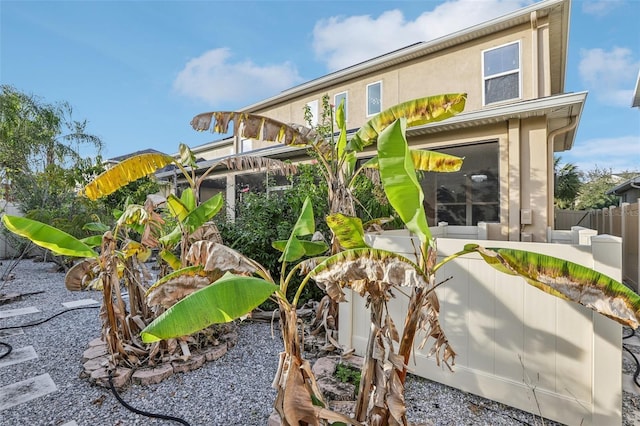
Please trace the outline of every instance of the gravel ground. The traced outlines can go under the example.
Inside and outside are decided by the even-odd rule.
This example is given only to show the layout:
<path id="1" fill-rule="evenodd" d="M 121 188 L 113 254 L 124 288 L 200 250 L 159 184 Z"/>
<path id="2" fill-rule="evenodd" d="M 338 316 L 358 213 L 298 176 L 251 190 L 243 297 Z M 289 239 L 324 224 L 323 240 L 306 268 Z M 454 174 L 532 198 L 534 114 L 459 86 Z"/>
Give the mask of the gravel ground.
<path id="1" fill-rule="evenodd" d="M 271 387 L 282 345 L 279 333 L 272 337 L 270 324 L 245 322 L 238 327 L 239 337 L 237 345 L 221 358 L 189 373 L 176 374 L 159 384 L 147 386 L 132 385 L 122 393 L 123 399 L 140 410 L 182 418 L 191 425 L 266 425 L 276 393 Z M 81 357 L 89 341 L 99 336 L 98 309 L 83 309 L 67 313 L 35 327 L 24 328 L 24 334 L 0 338 L 16 349 L 31 345 L 38 355 L 37 359 L 0 368 L 0 388 L 48 372 L 57 387 L 57 391 L 0 412 L 0 425 L 62 425 L 73 420 L 79 425 L 152 425 L 179 424 L 171 421 L 151 419 L 134 413 L 121 406 L 108 389 L 92 385 L 85 379 L 80 379 Z M 409 375 L 406 392 L 409 420 L 413 422 L 440 425 L 543 425 L 542 418 L 424 379 Z M 20 263 L 14 270 L 15 280 L 0 283 L 1 293 L 44 291 L 1 306 L 0 310 L 36 307 L 42 312 L 0 320 L 0 328 L 24 324 L 46 318 L 63 310 L 62 302 L 91 298 L 100 301 L 102 295 L 97 292 L 69 292 L 64 287 L 63 274 L 50 272 L 53 264 L 37 263 L 27 260 Z M 625 392 L 623 404 L 624 426 L 633 425 L 640 408 L 640 397 Z M 545 419 L 544 425 L 556 424 Z"/>

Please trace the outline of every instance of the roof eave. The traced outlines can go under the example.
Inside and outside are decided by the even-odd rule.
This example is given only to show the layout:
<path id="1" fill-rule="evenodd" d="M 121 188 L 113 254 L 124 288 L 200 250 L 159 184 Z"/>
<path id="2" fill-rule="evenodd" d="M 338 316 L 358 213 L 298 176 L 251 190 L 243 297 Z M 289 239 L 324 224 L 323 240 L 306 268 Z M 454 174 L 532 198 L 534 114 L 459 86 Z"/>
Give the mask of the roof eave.
<path id="1" fill-rule="evenodd" d="M 544 0 L 502 16 L 427 42 L 422 42 L 369 60 L 326 75 L 286 90 L 274 96 L 250 105 L 239 110 L 245 112 L 253 112 L 304 94 L 322 89 L 353 78 L 405 61 L 441 50 L 527 22 L 530 22 L 532 12 L 544 12 L 548 14 L 558 6 L 569 9 L 569 0 Z M 564 87 L 564 74 L 566 66 L 568 30 L 568 21 L 569 17 L 568 11 L 562 17 L 562 21 L 567 24 L 562 27 L 561 55 L 564 59 L 561 68 L 560 87 L 558 92 L 562 92 Z"/>
<path id="2" fill-rule="evenodd" d="M 573 117 L 577 120 L 575 128 L 577 128 L 580 120 L 587 92 L 578 92 L 525 101 L 513 104 L 501 105 L 467 113 L 462 113 L 446 120 L 446 121 L 427 124 L 407 129 L 407 135 L 411 136 L 435 133 L 498 123 L 514 118 L 520 119 L 543 116 L 555 119 L 569 119 Z M 565 150 L 571 149 L 575 136 L 575 129 L 563 144 Z M 549 128 L 547 132 L 553 132 L 555 128 Z"/>

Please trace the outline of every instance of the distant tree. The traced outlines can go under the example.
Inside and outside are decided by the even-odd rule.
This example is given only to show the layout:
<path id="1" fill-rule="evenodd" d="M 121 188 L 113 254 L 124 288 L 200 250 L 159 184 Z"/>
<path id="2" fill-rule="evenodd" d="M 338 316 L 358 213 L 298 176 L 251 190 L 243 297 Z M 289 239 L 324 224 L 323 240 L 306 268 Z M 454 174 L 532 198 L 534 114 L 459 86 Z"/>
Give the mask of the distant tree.
<path id="1" fill-rule="evenodd" d="M 580 178 L 580 173 L 577 166 L 571 163 L 567 163 L 560 167 L 561 157 L 554 157 L 555 192 L 554 203 L 557 208 L 564 209 L 571 209 L 575 207 L 575 202 L 582 185 Z"/>
<path id="2" fill-rule="evenodd" d="M 86 132 L 87 121 L 78 121 L 73 119 L 71 106 L 65 102 L 49 104 L 34 96 L 19 91 L 11 86 L 4 85 L 0 87 L 0 178 L 3 184 L 3 197 L 17 202 L 24 213 L 46 219 L 49 224 L 55 219 L 70 221 L 91 217 L 88 211 L 94 208 L 88 200 L 77 200 L 76 189 L 87 183 L 99 170 L 95 168 L 102 144 L 100 138 Z M 96 150 L 96 158 L 84 158 L 79 151 L 81 145 L 88 145 Z"/>
<path id="3" fill-rule="evenodd" d="M 0 93 L 0 167 L 9 179 L 20 173 L 43 172 L 48 166 L 57 165 L 64 167 L 71 167 L 82 158 L 79 152 L 80 145 L 89 145 L 95 148 L 98 154 L 103 145 L 99 137 L 86 133 L 87 120 L 79 121 L 73 119 L 71 106 L 66 102 L 48 104 L 34 96 L 23 93 L 8 85 L 1 85 Z"/>
<path id="4" fill-rule="evenodd" d="M 580 190 L 576 207 L 581 210 L 598 209 L 618 204 L 620 197 L 605 193 L 621 182 L 634 176 L 637 172 L 624 171 L 619 173 L 614 174 L 611 169 L 601 168 L 597 167 L 582 174 L 583 183 Z"/>

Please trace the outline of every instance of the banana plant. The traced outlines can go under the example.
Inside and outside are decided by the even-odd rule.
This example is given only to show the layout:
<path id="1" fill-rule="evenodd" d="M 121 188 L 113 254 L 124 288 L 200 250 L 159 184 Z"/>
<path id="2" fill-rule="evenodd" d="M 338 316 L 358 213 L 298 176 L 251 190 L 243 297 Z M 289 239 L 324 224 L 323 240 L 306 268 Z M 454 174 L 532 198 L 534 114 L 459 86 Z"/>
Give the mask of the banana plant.
<path id="1" fill-rule="evenodd" d="M 328 246 L 323 242 L 308 241 L 305 237 L 315 233 L 315 221 L 311 204 L 308 197 L 288 239 L 274 242 L 273 246 L 281 251 L 282 274 L 279 283 L 275 283 L 268 270 L 258 263 L 229 248 L 214 242 L 199 242 L 193 245 L 186 257 L 189 265 L 173 274 L 172 280 L 178 279 L 182 280 L 197 276 L 213 283 L 192 293 L 171 307 L 143 330 L 141 335 L 144 342 L 151 343 L 190 334 L 216 323 L 225 323 L 244 316 L 269 297 L 278 303 L 284 349 L 280 355 L 278 369 L 272 385 L 278 390 L 274 406 L 281 418 L 283 425 L 316 424 L 323 422 L 341 422 L 345 424 L 360 424 L 346 416 L 329 410 L 315 379 L 308 361 L 303 358 L 297 313 L 297 305 L 304 286 L 300 286 L 291 302 L 286 298 L 287 290 L 296 272 L 307 269 L 314 264 L 314 259 L 297 262 L 304 257 L 315 256 L 326 252 Z M 149 297 L 155 297 L 165 284 L 158 281 L 148 292 Z"/>
<path id="2" fill-rule="evenodd" d="M 640 317 L 640 297 L 622 284 L 604 275 L 583 266 L 549 256 L 520 250 L 484 248 L 476 244 L 467 244 L 463 250 L 437 262 L 436 245 L 428 226 L 422 205 L 423 194 L 415 172 L 412 156 L 406 141 L 406 120 L 400 117 L 378 135 L 378 163 L 385 192 L 390 202 L 409 230 L 419 238 L 420 244 L 417 263 L 395 253 L 368 247 L 362 237 L 364 233 L 361 222 L 356 218 L 335 215 L 328 217 L 328 223 L 348 250 L 328 258 L 309 272 L 305 280 L 314 279 L 336 301 L 344 301 L 343 287 L 348 287 L 366 298 L 371 314 L 371 327 L 363 368 L 355 414 L 356 420 L 370 424 L 393 425 L 407 424 L 404 391 L 407 367 L 418 331 L 423 331 L 425 335 L 420 347 L 433 338 L 430 355 L 435 355 L 437 363 L 443 362 L 448 366 L 453 363 L 456 355 L 438 321 L 439 302 L 435 291 L 437 270 L 449 261 L 466 254 L 477 253 L 490 265 L 501 272 L 522 277 L 530 284 L 550 294 L 588 307 L 606 316 L 635 329 Z M 408 308 L 401 335 L 392 319 L 387 313 L 386 304 L 395 294 L 393 289 L 405 287 L 409 293 Z"/>
<path id="3" fill-rule="evenodd" d="M 108 347 L 113 365 L 124 363 L 130 366 L 139 364 L 141 354 L 146 353 L 137 333 L 143 328 L 143 324 L 150 321 L 150 313 L 144 300 L 140 285 L 140 269 L 139 264 L 148 258 L 149 249 L 142 244 L 127 238 L 127 228 L 134 228 L 142 234 L 150 227 L 159 226 L 160 216 L 140 205 L 129 205 L 119 218 L 114 229 L 95 228 L 105 232 L 100 238 L 100 252 L 94 250 L 95 237 L 80 240 L 56 228 L 40 222 L 26 218 L 8 215 L 2 217 L 3 224 L 9 230 L 56 254 L 81 259 L 65 275 L 65 285 L 70 290 L 83 290 L 89 288 L 103 291 L 102 316 L 102 336 Z M 121 280 L 129 292 L 129 307 L 125 302 L 121 295 Z"/>
<path id="4" fill-rule="evenodd" d="M 229 123 L 234 121 L 233 133 L 241 137 L 253 138 L 290 145 L 307 147 L 320 166 L 321 171 L 327 183 L 329 212 L 333 214 L 339 213 L 350 216 L 356 216 L 356 204 L 360 204 L 353 193 L 359 175 L 369 169 L 379 169 L 379 159 L 375 157 L 366 162 L 360 167 L 356 167 L 358 155 L 367 147 L 375 143 L 380 132 L 398 117 L 405 117 L 409 126 L 415 126 L 447 119 L 463 111 L 466 101 L 466 93 L 452 93 L 415 99 L 392 107 L 374 117 L 358 130 L 352 138 L 348 140 L 344 107 L 344 100 L 335 110 L 335 118 L 327 96 L 323 96 L 323 115 L 321 119 L 322 124 L 315 129 L 299 126 L 289 129 L 285 124 L 270 118 L 255 114 L 224 111 L 207 112 L 195 116 L 191 122 L 194 129 L 200 131 L 209 130 L 220 133 L 226 133 L 229 129 Z M 440 153 L 422 150 L 413 150 L 411 159 L 415 168 L 422 171 L 458 171 L 462 164 L 461 158 Z M 320 302 L 314 325 L 315 332 L 324 331 L 326 344 L 338 347 L 337 338 L 338 311 L 337 304 L 330 298 L 325 298 Z M 336 254 L 342 250 L 338 240 L 334 234 L 331 239 L 331 253 Z M 337 138 L 334 131 L 334 121 L 338 131 Z"/>

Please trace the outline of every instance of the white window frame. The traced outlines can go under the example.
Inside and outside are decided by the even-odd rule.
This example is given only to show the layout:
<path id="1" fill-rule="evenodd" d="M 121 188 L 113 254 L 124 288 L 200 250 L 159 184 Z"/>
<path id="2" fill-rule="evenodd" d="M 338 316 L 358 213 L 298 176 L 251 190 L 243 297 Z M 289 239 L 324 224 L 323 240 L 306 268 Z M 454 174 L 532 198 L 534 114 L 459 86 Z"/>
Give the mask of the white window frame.
<path id="1" fill-rule="evenodd" d="M 253 150 L 253 139 L 247 138 L 242 138 L 241 141 L 240 145 L 241 153 L 244 153 L 249 152 Z"/>
<path id="2" fill-rule="evenodd" d="M 498 101 L 492 102 L 488 105 L 498 104 L 503 102 L 507 102 L 520 99 L 522 98 L 522 47 L 520 39 L 512 42 L 507 43 L 484 50 L 481 53 L 482 84 L 482 102 L 483 106 L 487 106 L 486 99 L 486 81 L 499 77 L 512 74 L 518 74 L 518 95 L 514 98 L 505 99 Z M 485 75 L 485 54 L 492 51 L 514 44 L 518 45 L 518 67 L 517 69 L 499 73 L 488 76 Z"/>
<path id="3" fill-rule="evenodd" d="M 336 93 L 334 96 L 334 102 L 335 110 L 337 111 L 338 106 L 339 108 L 339 103 L 337 97 L 341 95 L 344 95 L 345 103 L 344 101 L 345 108 L 344 106 L 345 122 L 349 121 L 348 120 L 348 94 L 347 90 L 342 92 Z"/>
<path id="4" fill-rule="evenodd" d="M 310 101 L 306 103 L 306 105 L 309 109 L 311 113 L 312 117 L 311 124 L 314 127 L 318 125 L 319 111 L 319 102 L 316 98 L 316 100 Z"/>
<path id="5" fill-rule="evenodd" d="M 377 114 L 383 110 L 382 106 L 383 104 L 383 84 L 382 80 L 381 80 L 366 85 L 366 116 L 369 117 L 374 115 Z M 374 85 L 380 85 L 380 111 L 372 113 L 369 110 L 369 87 Z"/>

